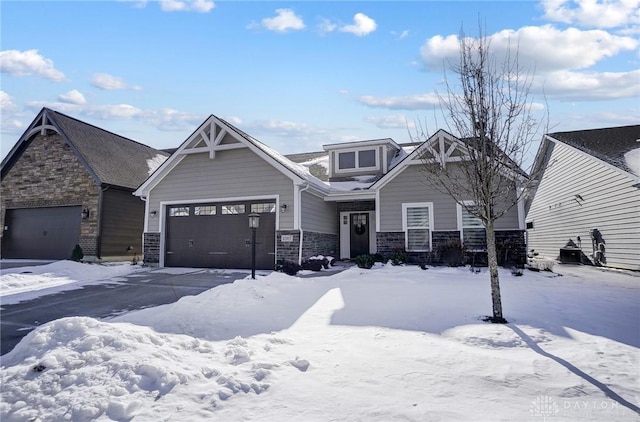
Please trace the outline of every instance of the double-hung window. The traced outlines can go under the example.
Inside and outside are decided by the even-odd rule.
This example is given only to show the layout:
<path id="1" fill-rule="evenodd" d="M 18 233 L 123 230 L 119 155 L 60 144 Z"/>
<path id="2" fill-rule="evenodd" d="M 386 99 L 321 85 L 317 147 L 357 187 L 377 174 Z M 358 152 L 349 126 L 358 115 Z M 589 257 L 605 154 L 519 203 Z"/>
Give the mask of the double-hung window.
<path id="1" fill-rule="evenodd" d="M 402 204 L 403 220 L 403 230 L 405 233 L 405 247 L 407 251 L 418 252 L 431 251 L 431 243 L 433 227 L 433 203 L 429 202 L 427 203 L 406 203 Z"/>

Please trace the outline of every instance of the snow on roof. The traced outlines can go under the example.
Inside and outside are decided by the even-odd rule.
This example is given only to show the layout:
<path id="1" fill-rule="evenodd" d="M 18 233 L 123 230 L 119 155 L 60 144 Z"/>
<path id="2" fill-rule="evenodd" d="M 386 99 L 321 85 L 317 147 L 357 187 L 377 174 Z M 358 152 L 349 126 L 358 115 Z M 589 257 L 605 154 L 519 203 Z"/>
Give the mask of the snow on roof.
<path id="1" fill-rule="evenodd" d="M 150 175 L 168 159 L 168 156 L 161 154 L 157 154 L 157 155 L 153 157 L 146 160 L 146 161 L 148 168 L 148 175 Z"/>
<path id="2" fill-rule="evenodd" d="M 640 147 L 632 150 L 625 153 L 624 156 L 625 164 L 636 176 L 640 176 Z"/>

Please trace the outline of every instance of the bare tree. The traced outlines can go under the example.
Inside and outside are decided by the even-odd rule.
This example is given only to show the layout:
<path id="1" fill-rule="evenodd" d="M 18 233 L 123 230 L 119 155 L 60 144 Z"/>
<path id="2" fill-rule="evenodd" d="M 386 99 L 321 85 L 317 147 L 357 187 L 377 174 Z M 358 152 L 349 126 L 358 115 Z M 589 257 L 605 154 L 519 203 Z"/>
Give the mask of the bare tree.
<path id="1" fill-rule="evenodd" d="M 456 160 L 447 159 L 443 151 L 425 152 L 422 156 L 426 181 L 436 189 L 449 195 L 472 215 L 480 219 L 486 231 L 487 254 L 491 285 L 493 312 L 492 322 L 501 323 L 507 322 L 503 316 L 499 278 L 495 231 L 495 222 L 520 201 L 529 179 L 521 167 L 532 143 L 539 138 L 543 122 L 534 119 L 534 104 L 529 97 L 534 72 L 525 70 L 519 65 L 517 50 L 513 53 L 509 50 L 501 59 L 491 53 L 489 39 L 480 32 L 479 38 L 467 38 L 461 30 L 459 62 L 450 66 L 460 86 L 453 87 L 446 78 L 447 93 L 439 97 L 449 131 L 462 141 L 456 147 L 461 153 Z M 418 129 L 417 134 L 424 138 L 424 133 Z"/>

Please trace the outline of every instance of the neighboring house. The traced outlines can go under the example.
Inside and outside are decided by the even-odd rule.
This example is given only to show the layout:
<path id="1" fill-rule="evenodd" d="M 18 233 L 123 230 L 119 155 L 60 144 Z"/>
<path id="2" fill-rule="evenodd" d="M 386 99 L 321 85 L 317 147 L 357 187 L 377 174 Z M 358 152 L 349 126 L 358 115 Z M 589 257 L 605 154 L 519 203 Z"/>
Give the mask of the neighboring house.
<path id="1" fill-rule="evenodd" d="M 86 259 L 119 259 L 141 254 L 144 213 L 144 202 L 131 193 L 167 158 L 168 154 L 78 120 L 47 108 L 43 108 L 2 162 L 1 175 L 1 187 L 2 193 L 0 215 L 2 227 L 2 258 L 69 259 L 76 244 L 82 247 Z"/>
<path id="2" fill-rule="evenodd" d="M 462 157 L 460 140 L 441 130 L 422 144 L 399 145 L 390 139 L 382 139 L 326 145 L 323 152 L 283 156 L 222 119 L 211 115 L 135 193 L 146 200 L 144 243 L 144 262 L 168 266 L 246 268 L 250 267 L 251 233 L 248 224 L 248 213 L 259 213 L 261 217 L 257 237 L 257 268 L 272 269 L 279 260 L 298 262 L 319 254 L 346 259 L 369 253 L 389 254 L 402 251 L 411 262 L 433 262 L 433 252 L 442 244 L 452 239 L 464 239 L 468 231 L 479 230 L 476 223 L 450 196 L 428 189 L 421 171 L 423 151 L 436 151 L 453 164 Z M 496 223 L 499 241 L 510 239 L 515 251 L 523 260 L 526 253 L 524 238 L 524 205 L 518 204 Z"/>
<path id="3" fill-rule="evenodd" d="M 593 259 L 591 232 L 596 228 L 604 241 L 604 256 L 607 266 L 640 271 L 640 125 L 554 133 L 544 136 L 537 155 L 533 172 L 538 182 L 527 207 L 528 247 L 549 258 L 555 259 L 559 257 L 561 248 L 571 241 L 582 248 L 585 256 Z"/>

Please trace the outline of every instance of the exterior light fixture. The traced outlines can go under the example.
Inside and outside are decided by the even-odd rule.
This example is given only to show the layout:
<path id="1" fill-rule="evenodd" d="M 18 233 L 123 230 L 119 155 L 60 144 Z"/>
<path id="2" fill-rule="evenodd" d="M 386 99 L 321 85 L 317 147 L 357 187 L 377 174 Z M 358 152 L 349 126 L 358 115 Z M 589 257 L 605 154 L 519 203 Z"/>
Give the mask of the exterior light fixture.
<path id="1" fill-rule="evenodd" d="M 252 231 L 252 247 L 251 270 L 251 278 L 255 280 L 256 254 L 256 232 L 259 226 L 260 215 L 256 213 L 252 213 L 248 215 L 249 219 L 249 226 Z"/>
<path id="2" fill-rule="evenodd" d="M 87 219 L 89 217 L 90 213 L 89 209 L 87 208 L 83 208 L 81 212 L 81 218 L 83 219 Z"/>
<path id="3" fill-rule="evenodd" d="M 157 215 L 157 211 L 155 210 L 154 210 L 150 212 L 150 216 L 153 217 L 155 217 Z"/>
<path id="4" fill-rule="evenodd" d="M 287 205 L 286 204 L 282 204 L 280 207 L 280 209 L 282 213 L 286 212 L 287 208 Z"/>

